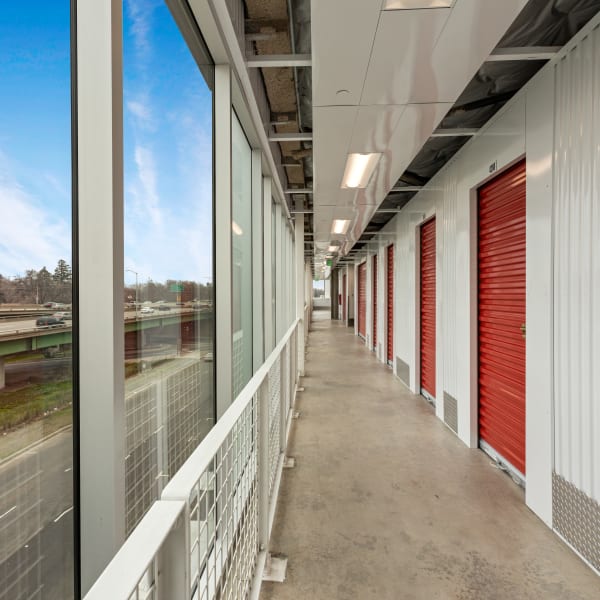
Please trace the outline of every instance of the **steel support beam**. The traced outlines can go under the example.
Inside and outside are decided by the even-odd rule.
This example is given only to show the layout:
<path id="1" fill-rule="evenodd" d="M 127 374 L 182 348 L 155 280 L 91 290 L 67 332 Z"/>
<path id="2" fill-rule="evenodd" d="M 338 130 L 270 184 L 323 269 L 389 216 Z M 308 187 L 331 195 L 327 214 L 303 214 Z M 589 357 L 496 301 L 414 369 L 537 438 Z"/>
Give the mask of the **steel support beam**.
<path id="1" fill-rule="evenodd" d="M 560 46 L 551 46 L 547 47 L 541 46 L 533 46 L 531 47 L 526 47 L 498 48 L 494 50 L 487 60 L 487 62 L 504 61 L 542 60 L 550 60 L 556 55 L 561 48 Z"/>

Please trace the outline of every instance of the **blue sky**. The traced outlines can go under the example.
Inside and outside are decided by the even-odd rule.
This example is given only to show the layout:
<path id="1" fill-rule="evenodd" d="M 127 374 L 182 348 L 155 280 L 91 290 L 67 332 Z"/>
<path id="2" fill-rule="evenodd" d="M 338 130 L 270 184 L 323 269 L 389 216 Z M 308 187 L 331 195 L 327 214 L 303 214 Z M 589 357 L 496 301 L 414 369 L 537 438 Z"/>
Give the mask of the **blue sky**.
<path id="1" fill-rule="evenodd" d="M 137 271 L 142 280 L 186 279 L 206 282 L 212 274 L 212 97 L 163 0 L 126 0 L 124 14 L 124 55 L 125 217 L 125 267 Z M 133 280 L 135 276 L 129 273 L 126 280 Z"/>
<path id="2" fill-rule="evenodd" d="M 7 275 L 23 274 L 29 268 L 39 269 L 45 265 L 52 271 L 60 257 L 70 261 L 71 245 L 70 91 L 69 2 L 64 0 L 49 2 L 35 0 L 28 2 L 0 2 L 0 274 Z"/>
<path id="3" fill-rule="evenodd" d="M 189 279 L 206 282 L 212 271 L 211 243 L 212 169 L 212 98 L 206 84 L 162 0 L 124 0 L 124 48 L 125 240 L 125 267 L 138 271 L 141 280 Z M 0 275 L 19 275 L 29 268 L 54 267 L 59 258 L 70 259 L 71 222 L 69 2 L 65 0 L 33 0 L 27 3 L 0 1 Z"/>

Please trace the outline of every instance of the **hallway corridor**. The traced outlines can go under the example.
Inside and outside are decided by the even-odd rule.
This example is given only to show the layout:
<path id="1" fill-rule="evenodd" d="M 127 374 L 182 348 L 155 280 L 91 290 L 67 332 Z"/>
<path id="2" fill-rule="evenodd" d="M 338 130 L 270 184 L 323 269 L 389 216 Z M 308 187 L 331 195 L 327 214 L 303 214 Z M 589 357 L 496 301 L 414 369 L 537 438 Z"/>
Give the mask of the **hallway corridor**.
<path id="1" fill-rule="evenodd" d="M 421 397 L 413 395 L 367 350 L 350 329 L 329 320 L 329 312 L 315 311 L 309 339 L 306 368 L 296 406 L 301 416 L 293 423 L 288 454 L 296 458 L 296 468 L 284 470 L 270 550 L 288 556 L 287 577 L 285 583 L 262 583 L 261 600 L 361 599 L 418 600 L 449 599 L 472 600 L 589 600 L 600 598 L 600 579 L 525 506 L 523 492 L 480 451 L 467 449 L 434 415 L 432 407 Z"/>

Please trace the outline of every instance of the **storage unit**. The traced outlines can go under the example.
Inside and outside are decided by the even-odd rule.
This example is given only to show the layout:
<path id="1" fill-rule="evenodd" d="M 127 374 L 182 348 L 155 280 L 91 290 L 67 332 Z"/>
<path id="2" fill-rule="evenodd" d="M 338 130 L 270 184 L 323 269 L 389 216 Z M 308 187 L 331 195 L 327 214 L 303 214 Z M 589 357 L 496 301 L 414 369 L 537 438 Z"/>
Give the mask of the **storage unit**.
<path id="1" fill-rule="evenodd" d="M 358 266 L 358 332 L 360 336 L 366 339 L 366 305 L 367 301 L 366 296 L 366 261 Z"/>
<path id="2" fill-rule="evenodd" d="M 373 349 L 376 350 L 377 344 L 377 280 L 377 272 L 378 264 L 377 255 L 373 255 L 372 271 L 373 275 L 372 276 L 372 331 Z"/>
<path id="3" fill-rule="evenodd" d="M 347 313 L 347 275 L 345 274 L 343 275 L 342 296 L 342 310 L 343 320 L 346 321 L 348 316 Z"/>
<path id="4" fill-rule="evenodd" d="M 436 398 L 436 221 L 434 217 L 420 227 L 420 281 L 421 285 L 420 306 L 420 386 L 422 394 L 432 399 Z"/>
<path id="5" fill-rule="evenodd" d="M 394 261 L 394 245 L 387 246 L 387 350 L 386 355 L 388 364 L 393 364 L 393 319 L 394 297 L 394 271 L 393 267 Z"/>
<path id="6" fill-rule="evenodd" d="M 478 200 L 478 348 L 479 438 L 484 447 L 488 446 L 519 473 L 525 476 L 525 348 L 526 266 L 526 182 L 525 161 L 521 161 L 479 189 Z"/>

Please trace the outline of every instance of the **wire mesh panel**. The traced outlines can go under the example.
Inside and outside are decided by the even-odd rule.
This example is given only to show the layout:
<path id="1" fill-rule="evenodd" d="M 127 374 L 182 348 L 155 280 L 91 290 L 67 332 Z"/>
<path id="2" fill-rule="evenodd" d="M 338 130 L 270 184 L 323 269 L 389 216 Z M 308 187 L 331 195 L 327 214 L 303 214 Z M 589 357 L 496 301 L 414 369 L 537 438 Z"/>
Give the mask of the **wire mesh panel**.
<path id="1" fill-rule="evenodd" d="M 190 496 L 191 582 L 192 597 L 199 600 L 206 600 L 214 598 L 236 600 L 246 597 L 253 577 L 258 547 L 257 441 L 257 400 L 255 396 L 244 410 L 213 457 L 208 468 L 201 474 Z"/>
<path id="2" fill-rule="evenodd" d="M 207 377 L 204 363 L 195 362 L 166 377 L 166 406 L 168 438 L 167 442 L 168 462 L 168 478 L 172 477 L 179 469 L 209 431 L 213 425 L 212 404 L 213 400 L 212 385 L 212 377 Z"/>
<path id="3" fill-rule="evenodd" d="M 159 473 L 158 469 L 157 442 L 157 404 L 159 397 L 156 383 L 152 383 L 129 393 L 126 397 L 125 403 L 126 417 L 126 455 L 125 462 L 126 484 L 126 531 L 128 535 L 135 527 L 154 501 L 158 498 L 159 491 L 157 483 Z"/>
<path id="4" fill-rule="evenodd" d="M 281 403 L 280 399 L 281 389 L 281 360 L 278 356 L 269 373 L 269 386 L 270 390 L 269 413 L 269 461 L 270 467 L 269 490 L 269 497 L 271 495 L 275 479 L 280 450 L 280 439 Z"/>

